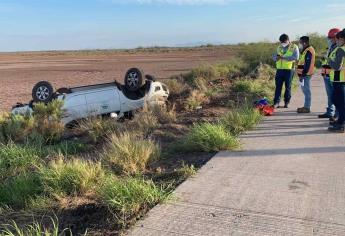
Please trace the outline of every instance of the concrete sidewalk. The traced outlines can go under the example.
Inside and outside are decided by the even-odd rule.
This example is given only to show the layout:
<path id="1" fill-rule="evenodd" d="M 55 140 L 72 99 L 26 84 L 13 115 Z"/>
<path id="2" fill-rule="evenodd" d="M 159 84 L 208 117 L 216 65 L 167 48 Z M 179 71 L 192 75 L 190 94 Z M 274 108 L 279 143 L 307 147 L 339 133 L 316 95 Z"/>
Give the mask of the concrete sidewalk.
<path id="1" fill-rule="evenodd" d="M 273 117 L 268 118 L 255 130 L 243 136 L 244 152 L 222 152 L 218 154 L 199 171 L 196 177 L 190 179 L 177 188 L 176 194 L 180 198 L 176 203 L 159 205 L 149 212 L 148 216 L 136 225 L 129 234 L 138 236 L 151 235 L 257 235 L 334 235 L 345 236 L 345 135 L 328 133 L 328 120 L 321 120 L 316 117 L 318 113 L 323 112 L 326 102 L 323 81 L 317 77 L 312 80 L 313 90 L 313 114 L 301 115 L 296 114 L 295 109 L 303 104 L 303 96 L 299 90 L 295 95 L 290 109 L 282 110 Z"/>

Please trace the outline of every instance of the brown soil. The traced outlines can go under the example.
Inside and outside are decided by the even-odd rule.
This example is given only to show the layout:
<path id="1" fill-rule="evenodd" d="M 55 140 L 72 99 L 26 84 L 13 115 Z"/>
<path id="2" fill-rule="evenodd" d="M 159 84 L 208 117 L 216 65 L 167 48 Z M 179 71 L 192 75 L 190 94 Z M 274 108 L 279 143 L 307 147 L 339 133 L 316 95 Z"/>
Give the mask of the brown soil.
<path id="1" fill-rule="evenodd" d="M 0 53 L 0 110 L 9 110 L 11 106 L 19 102 L 28 102 L 31 98 L 31 91 L 34 84 L 39 81 L 44 80 L 49 81 L 53 84 L 55 88 L 85 85 L 113 81 L 114 79 L 121 81 L 127 69 L 131 67 L 137 67 L 141 68 L 148 74 L 152 74 L 159 78 L 161 78 L 183 73 L 201 64 L 218 62 L 228 60 L 234 53 L 233 49 L 226 47 L 215 47 L 213 48 L 200 48 L 181 50 L 173 50 L 165 51 L 159 50 L 151 52 L 142 51 L 134 52 L 129 52 L 117 51 L 85 53 L 81 52 L 77 53 L 49 52 L 44 53 L 40 52 L 34 53 Z"/>

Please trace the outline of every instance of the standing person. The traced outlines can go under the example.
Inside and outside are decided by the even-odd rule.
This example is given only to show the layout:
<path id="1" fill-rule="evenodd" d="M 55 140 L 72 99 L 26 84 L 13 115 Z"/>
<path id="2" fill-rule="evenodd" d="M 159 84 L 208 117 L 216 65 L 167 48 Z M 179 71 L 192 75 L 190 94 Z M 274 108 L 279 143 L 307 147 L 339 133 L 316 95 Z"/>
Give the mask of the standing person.
<path id="1" fill-rule="evenodd" d="M 304 106 L 300 108 L 296 109 L 298 113 L 310 113 L 311 103 L 311 91 L 310 84 L 311 78 L 314 73 L 315 67 L 315 50 L 310 44 L 310 40 L 308 36 L 304 36 L 300 38 L 299 43 L 299 48 L 301 51 L 301 56 L 298 62 L 297 73 L 300 81 L 302 85 L 301 87 L 304 95 L 305 97 Z"/>
<path id="2" fill-rule="evenodd" d="M 345 131 L 344 127 L 345 117 L 345 29 L 336 35 L 337 44 L 337 48 L 332 52 L 328 61 L 331 68 L 330 77 L 331 82 L 332 80 L 334 90 L 333 91 L 333 101 L 337 110 L 339 114 L 338 120 L 329 127 L 329 131 L 333 132 L 337 132 L 344 133 Z"/>
<path id="3" fill-rule="evenodd" d="M 299 51 L 297 45 L 290 43 L 289 36 L 285 34 L 282 34 L 279 39 L 280 43 L 281 43 L 278 47 L 276 52 L 273 56 L 273 59 L 276 63 L 276 68 L 277 70 L 275 79 L 276 89 L 275 87 L 274 106 L 276 108 L 280 107 L 279 106 L 283 85 L 285 84 L 284 103 L 284 108 L 288 108 L 291 98 L 291 87 L 292 81 L 294 74 L 294 63 L 298 60 L 299 56 Z"/>
<path id="4" fill-rule="evenodd" d="M 327 118 L 334 122 L 335 119 L 335 108 L 334 104 L 332 100 L 333 94 L 333 86 L 331 81 L 330 80 L 330 74 L 331 68 L 328 63 L 328 59 L 333 51 L 337 48 L 336 38 L 337 32 L 338 34 L 341 30 L 337 28 L 334 28 L 328 31 L 328 49 L 327 54 L 325 57 L 325 59 L 322 64 L 322 71 L 321 73 L 323 77 L 324 82 L 326 91 L 328 103 L 327 109 L 325 113 L 318 116 L 320 118 Z"/>

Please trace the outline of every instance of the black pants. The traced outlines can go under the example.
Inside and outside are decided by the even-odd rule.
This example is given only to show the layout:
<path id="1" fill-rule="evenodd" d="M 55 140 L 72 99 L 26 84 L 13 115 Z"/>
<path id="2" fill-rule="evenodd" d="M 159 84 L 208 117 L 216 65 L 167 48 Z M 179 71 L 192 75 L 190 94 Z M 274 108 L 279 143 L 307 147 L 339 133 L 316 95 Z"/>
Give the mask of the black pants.
<path id="1" fill-rule="evenodd" d="M 340 125 L 344 125 L 345 119 L 345 82 L 333 82 L 333 89 L 334 87 L 333 96 L 333 102 L 339 114 L 338 121 L 338 122 Z"/>
<path id="2" fill-rule="evenodd" d="M 283 85 L 285 85 L 284 102 L 287 104 L 289 104 L 291 99 L 291 86 L 294 73 L 294 70 L 277 70 L 275 80 L 276 87 L 275 90 L 274 104 L 278 104 L 280 101 L 281 96 L 282 92 Z"/>

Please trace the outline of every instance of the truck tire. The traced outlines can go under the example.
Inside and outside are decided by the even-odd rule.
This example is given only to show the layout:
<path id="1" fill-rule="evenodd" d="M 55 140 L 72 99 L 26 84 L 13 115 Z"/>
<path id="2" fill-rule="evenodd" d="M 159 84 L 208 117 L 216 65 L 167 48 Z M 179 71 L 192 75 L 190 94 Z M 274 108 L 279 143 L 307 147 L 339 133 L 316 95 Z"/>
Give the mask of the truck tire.
<path id="1" fill-rule="evenodd" d="M 53 97 L 54 91 L 53 87 L 49 82 L 45 81 L 40 81 L 33 87 L 32 92 L 32 97 L 34 102 L 38 102 L 47 103 L 51 101 Z"/>
<path id="2" fill-rule="evenodd" d="M 126 89 L 130 91 L 134 92 L 140 89 L 143 83 L 143 74 L 141 70 L 137 68 L 130 68 L 126 73 L 125 78 L 124 80 Z"/>

